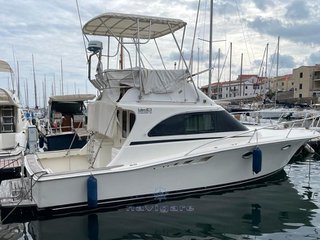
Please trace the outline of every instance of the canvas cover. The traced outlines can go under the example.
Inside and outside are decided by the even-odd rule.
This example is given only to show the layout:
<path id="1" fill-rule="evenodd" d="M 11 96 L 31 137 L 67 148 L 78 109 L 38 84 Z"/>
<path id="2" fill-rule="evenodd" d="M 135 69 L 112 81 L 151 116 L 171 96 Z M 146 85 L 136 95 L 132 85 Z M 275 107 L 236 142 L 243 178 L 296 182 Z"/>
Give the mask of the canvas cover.
<path id="1" fill-rule="evenodd" d="M 133 69 L 128 69 L 126 70 L 107 70 L 104 72 L 103 79 L 100 79 L 100 81 L 104 81 L 103 86 L 116 87 L 122 85 L 126 85 L 132 87 L 141 88 L 144 94 L 148 94 L 152 93 L 161 94 L 169 93 L 173 92 L 180 87 L 183 82 L 189 76 L 185 70 L 167 70 Z"/>
<path id="2" fill-rule="evenodd" d="M 86 23 L 83 28 L 83 34 L 105 36 L 109 36 L 125 38 L 134 38 L 147 39 L 154 39 L 168 34 L 184 27 L 187 24 L 183 21 L 178 19 L 155 17 L 139 15 L 116 13 L 105 13 L 93 18 Z"/>
<path id="3" fill-rule="evenodd" d="M 96 101 L 88 104 L 88 122 L 87 127 L 88 131 L 92 131 L 106 136 L 111 138 L 115 135 L 116 129 L 116 103 L 110 99 L 106 100 L 108 101 Z M 109 98 L 109 97 L 110 96 L 106 95 L 102 97 Z"/>

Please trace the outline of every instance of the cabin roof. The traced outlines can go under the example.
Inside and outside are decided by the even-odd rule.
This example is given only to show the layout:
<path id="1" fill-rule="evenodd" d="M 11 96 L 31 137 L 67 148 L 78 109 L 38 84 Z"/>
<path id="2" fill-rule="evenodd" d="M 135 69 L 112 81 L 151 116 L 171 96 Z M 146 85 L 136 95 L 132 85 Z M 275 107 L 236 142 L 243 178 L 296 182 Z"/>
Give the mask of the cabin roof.
<path id="1" fill-rule="evenodd" d="M 49 103 L 54 102 L 52 101 L 59 102 L 67 102 L 84 101 L 92 100 L 96 97 L 95 96 L 94 94 L 75 94 L 73 95 L 58 95 L 49 97 Z"/>
<path id="2" fill-rule="evenodd" d="M 11 92 L 5 89 L 1 88 L 0 89 L 0 106 L 5 106 L 7 105 L 14 106 L 18 107 L 20 105 L 17 102 L 17 100 Z"/>
<path id="3" fill-rule="evenodd" d="M 13 72 L 9 64 L 6 62 L 2 60 L 0 60 L 0 72 Z"/>
<path id="4" fill-rule="evenodd" d="M 104 36 L 108 36 L 130 38 L 138 38 L 138 33 L 140 39 L 154 39 L 166 35 L 170 33 L 178 30 L 185 26 L 186 26 L 186 22 L 178 19 L 155 17 L 139 15 L 116 13 L 105 13 L 91 19 L 84 25 L 83 30 L 84 34 Z"/>

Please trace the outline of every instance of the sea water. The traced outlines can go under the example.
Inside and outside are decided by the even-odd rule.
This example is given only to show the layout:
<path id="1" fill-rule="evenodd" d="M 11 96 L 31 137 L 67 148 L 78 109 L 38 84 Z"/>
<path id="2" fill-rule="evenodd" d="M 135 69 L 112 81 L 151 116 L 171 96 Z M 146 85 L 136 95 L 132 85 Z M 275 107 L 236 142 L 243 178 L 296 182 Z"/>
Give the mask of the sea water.
<path id="1" fill-rule="evenodd" d="M 88 239 L 92 240 L 101 239 L 164 239 L 168 240 L 205 239 L 269 239 L 320 239 L 320 162 L 317 155 L 304 157 L 298 155 L 293 160 L 282 172 L 266 183 L 243 187 L 235 190 L 211 194 L 205 194 L 198 196 L 191 196 L 178 200 L 167 200 L 165 194 L 159 194 L 158 198 L 159 202 L 150 204 L 142 204 L 121 209 L 116 211 L 102 212 L 91 214 L 81 214 L 77 216 L 68 216 L 51 219 L 33 221 L 25 223 L 15 223 L 0 225 L 0 239 L 53 239 L 57 240 L 72 239 Z"/>

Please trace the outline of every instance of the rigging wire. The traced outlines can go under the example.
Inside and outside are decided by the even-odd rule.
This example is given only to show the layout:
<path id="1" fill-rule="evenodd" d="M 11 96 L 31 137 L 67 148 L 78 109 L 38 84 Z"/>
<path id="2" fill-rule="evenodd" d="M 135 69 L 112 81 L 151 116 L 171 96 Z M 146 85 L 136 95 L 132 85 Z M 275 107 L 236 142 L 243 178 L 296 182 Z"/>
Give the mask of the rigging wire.
<path id="1" fill-rule="evenodd" d="M 200 6 L 201 0 L 199 0 L 198 3 L 197 13 L 196 17 L 196 21 L 195 25 L 193 38 L 191 50 L 191 54 L 189 64 L 189 68 L 192 75 L 193 69 L 193 59 L 194 47 L 196 35 L 198 23 L 199 15 Z"/>
<path id="2" fill-rule="evenodd" d="M 86 48 L 85 37 L 87 41 L 88 41 L 87 37 L 83 34 L 82 29 L 83 29 L 83 25 L 81 19 L 79 7 L 78 0 L 76 0 L 77 13 L 78 13 L 79 22 L 81 30 L 82 36 L 84 47 L 85 52 L 86 56 L 87 62 L 89 61 L 88 53 L 86 49 Z"/>
<path id="3" fill-rule="evenodd" d="M 248 47 L 247 38 L 246 40 L 245 31 L 243 25 L 244 25 L 242 20 L 241 17 L 239 5 L 237 0 L 234 0 L 234 3 L 235 1 L 238 16 L 241 27 L 242 33 L 244 40 L 246 48 L 246 50 L 247 52 L 250 65 L 252 64 L 252 63 L 249 52 Z M 254 59 L 254 54 L 252 48 L 251 49 L 253 57 Z"/>

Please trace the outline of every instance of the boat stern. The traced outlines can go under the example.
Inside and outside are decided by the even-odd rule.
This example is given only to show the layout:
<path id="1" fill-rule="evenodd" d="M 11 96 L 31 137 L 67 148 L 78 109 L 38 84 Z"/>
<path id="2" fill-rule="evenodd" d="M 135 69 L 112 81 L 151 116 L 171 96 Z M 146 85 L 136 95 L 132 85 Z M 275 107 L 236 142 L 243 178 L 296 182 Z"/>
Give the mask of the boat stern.
<path id="1" fill-rule="evenodd" d="M 6 223 L 16 221 L 22 221 L 25 219 L 22 217 L 28 217 L 28 219 L 36 217 L 37 207 L 36 203 L 32 200 L 31 183 L 31 178 L 21 178 L 19 179 L 13 179 L 2 181 L 0 187 L 1 219 L 2 223 Z"/>

